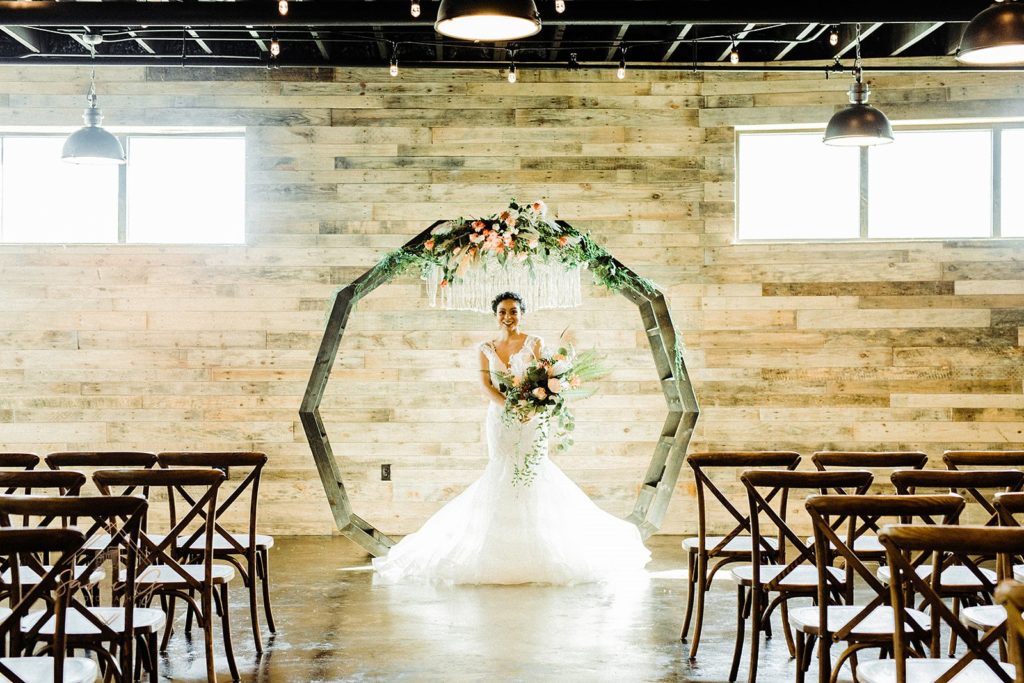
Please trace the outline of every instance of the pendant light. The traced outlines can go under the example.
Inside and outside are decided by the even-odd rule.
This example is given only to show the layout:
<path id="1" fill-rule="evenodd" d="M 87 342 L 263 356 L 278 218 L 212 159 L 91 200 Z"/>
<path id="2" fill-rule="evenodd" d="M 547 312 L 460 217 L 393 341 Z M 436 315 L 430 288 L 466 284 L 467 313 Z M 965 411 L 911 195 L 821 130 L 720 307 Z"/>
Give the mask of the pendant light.
<path id="1" fill-rule="evenodd" d="M 956 57 L 962 63 L 976 65 L 998 65 L 1024 63 L 1024 4 L 1012 2 L 997 2 L 974 17 L 965 28 Z"/>
<path id="2" fill-rule="evenodd" d="M 495 42 L 514 40 L 535 35 L 541 30 L 541 20 L 534 0 L 441 0 L 434 29 L 444 36 L 465 40 Z"/>
<path id="3" fill-rule="evenodd" d="M 892 143 L 894 137 L 890 123 L 881 111 L 867 104 L 871 89 L 863 81 L 860 53 L 860 24 L 857 28 L 854 74 L 855 80 L 850 87 L 849 93 L 850 105 L 833 115 L 827 125 L 823 142 L 835 146 L 867 146 Z"/>
<path id="4" fill-rule="evenodd" d="M 87 98 L 88 104 L 83 114 L 85 126 L 72 134 L 66 139 L 62 151 L 62 158 L 65 162 L 79 164 L 124 164 L 126 160 L 124 149 L 116 137 L 101 127 L 102 114 L 96 103 L 95 70 L 93 68 L 90 80 L 90 86 Z"/>

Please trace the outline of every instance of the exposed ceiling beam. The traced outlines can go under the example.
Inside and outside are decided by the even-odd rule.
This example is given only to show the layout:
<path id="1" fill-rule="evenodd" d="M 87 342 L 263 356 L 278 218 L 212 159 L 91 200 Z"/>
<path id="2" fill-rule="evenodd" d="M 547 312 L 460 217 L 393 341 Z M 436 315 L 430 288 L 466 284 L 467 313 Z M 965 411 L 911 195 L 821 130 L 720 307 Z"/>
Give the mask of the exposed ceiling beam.
<path id="1" fill-rule="evenodd" d="M 891 56 L 897 56 L 928 36 L 935 31 L 944 25 L 943 22 L 932 22 L 920 23 L 910 24 L 898 24 L 893 26 L 894 34 L 893 47 L 891 51 Z"/>
<path id="2" fill-rule="evenodd" d="M 612 61 L 616 54 L 620 46 L 625 35 L 629 28 L 629 24 L 622 24 L 619 28 L 611 46 L 608 51 L 605 61 Z"/>
<path id="3" fill-rule="evenodd" d="M 324 60 L 329 61 L 330 59 L 330 54 L 324 42 L 317 31 L 310 31 L 317 48 Z"/>
<path id="4" fill-rule="evenodd" d="M 375 2 L 297 2 L 285 17 L 279 14 L 275 3 L 258 0 L 241 0 L 237 2 L 57 2 L 53 0 L 2 0 L 0 4 L 0 25 L 41 26 L 203 26 L 336 26 L 429 27 L 435 19 L 436 3 L 423 3 L 423 16 L 416 19 L 409 16 L 408 3 L 401 0 L 379 0 Z M 818 23 L 836 24 L 861 23 L 966 22 L 989 5 L 988 0 L 965 0 L 954 3 L 939 3 L 932 0 L 860 0 L 855 3 L 821 3 L 816 0 L 801 0 L 783 3 L 752 3 L 747 0 L 647 0 L 640 2 L 601 0 L 573 3 L 572 12 L 556 14 L 552 0 L 541 0 L 539 9 L 546 25 L 642 25 Z"/>
<path id="5" fill-rule="evenodd" d="M 0 26 L 0 30 L 15 40 L 27 49 L 35 53 L 43 52 L 42 41 L 43 37 L 41 33 L 30 28 L 19 26 Z"/>
<path id="6" fill-rule="evenodd" d="M 671 43 L 662 57 L 661 61 L 668 62 L 674 53 L 682 43 L 685 38 L 692 29 L 694 24 L 685 24 L 679 32 L 675 40 Z"/>
<path id="7" fill-rule="evenodd" d="M 376 42 L 379 56 L 381 60 L 385 62 L 389 60 L 389 56 L 387 48 L 387 43 L 384 38 L 381 26 L 373 26 L 372 28 Z"/>
<path id="8" fill-rule="evenodd" d="M 841 58 L 849 52 L 855 49 L 857 42 L 855 27 L 851 26 L 845 26 L 841 29 L 840 38 L 840 46 L 838 50 L 833 56 L 837 59 Z M 861 42 L 881 27 L 883 23 L 875 23 L 861 29 L 860 36 Z"/>
<path id="9" fill-rule="evenodd" d="M 559 55 L 559 49 L 565 33 L 565 25 L 558 25 L 555 30 L 552 41 L 552 45 L 548 52 L 548 59 L 553 60 L 557 60 Z"/>
<path id="10" fill-rule="evenodd" d="M 189 29 L 187 32 L 189 36 L 193 38 L 194 42 L 207 54 L 213 54 L 212 50 L 204 40 L 200 39 L 196 31 Z"/>
<path id="11" fill-rule="evenodd" d="M 798 34 L 795 40 L 784 47 L 773 59 L 773 61 L 778 61 L 783 59 L 789 52 L 802 43 L 814 30 L 817 25 L 816 23 L 808 23 Z"/>

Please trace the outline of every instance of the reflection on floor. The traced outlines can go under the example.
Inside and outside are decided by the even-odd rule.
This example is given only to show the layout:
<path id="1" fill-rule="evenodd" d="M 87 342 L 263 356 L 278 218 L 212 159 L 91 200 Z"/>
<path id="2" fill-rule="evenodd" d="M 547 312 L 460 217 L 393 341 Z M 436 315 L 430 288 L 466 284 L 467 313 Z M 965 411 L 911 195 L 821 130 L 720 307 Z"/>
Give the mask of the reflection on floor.
<path id="1" fill-rule="evenodd" d="M 654 555 L 647 580 L 622 585 L 538 586 L 474 586 L 374 585 L 367 555 L 342 537 L 280 537 L 270 559 L 278 634 L 265 640 L 265 654 L 257 656 L 252 644 L 245 590 L 239 580 L 231 585 L 233 640 L 242 680 L 282 683 L 322 681 L 432 680 L 685 681 L 726 681 L 735 635 L 735 589 L 731 581 L 717 582 L 710 594 L 699 660 L 691 664 L 679 637 L 686 592 L 685 558 L 678 537 L 658 536 L 647 542 Z M 184 619 L 179 609 L 175 636 L 161 664 L 161 676 L 178 681 L 205 681 L 201 631 L 195 630 L 190 644 L 183 635 Z M 793 681 L 794 667 L 781 636 L 761 646 L 759 682 Z M 219 632 L 216 636 L 219 680 L 229 680 Z"/>

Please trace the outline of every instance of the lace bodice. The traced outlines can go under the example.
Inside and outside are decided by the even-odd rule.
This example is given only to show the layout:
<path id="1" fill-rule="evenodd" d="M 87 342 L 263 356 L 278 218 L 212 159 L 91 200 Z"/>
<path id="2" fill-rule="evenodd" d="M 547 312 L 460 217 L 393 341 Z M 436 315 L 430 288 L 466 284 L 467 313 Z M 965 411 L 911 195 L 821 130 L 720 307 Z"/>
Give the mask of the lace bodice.
<path id="1" fill-rule="evenodd" d="M 543 339 L 534 335 L 528 335 L 521 349 L 510 356 L 507 366 L 499 356 L 491 341 L 481 343 L 480 348 L 488 360 L 492 385 L 498 388 L 496 372 L 511 372 L 518 375 L 534 358 L 533 351 L 538 344 L 543 347 Z"/>

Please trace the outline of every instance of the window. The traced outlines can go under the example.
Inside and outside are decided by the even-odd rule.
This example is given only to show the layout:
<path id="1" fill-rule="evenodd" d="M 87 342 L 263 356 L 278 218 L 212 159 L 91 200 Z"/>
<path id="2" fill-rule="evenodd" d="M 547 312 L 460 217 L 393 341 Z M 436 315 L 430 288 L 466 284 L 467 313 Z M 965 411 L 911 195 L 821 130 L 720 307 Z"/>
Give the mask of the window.
<path id="1" fill-rule="evenodd" d="M 79 166 L 61 162 L 60 155 L 66 134 L 0 134 L 0 243 L 244 243 L 245 193 L 245 143 L 242 134 L 162 134 L 157 132 L 130 134 L 120 137 L 129 162 L 123 166 Z"/>
<path id="2" fill-rule="evenodd" d="M 820 130 L 739 131 L 737 143 L 737 236 L 739 240 L 965 238 L 1024 237 L 1024 194 L 1000 190 L 1020 187 L 1024 181 L 1024 123 L 992 124 L 954 126 L 922 125 L 897 129 L 894 144 L 865 148 L 832 147 L 822 144 Z"/>

